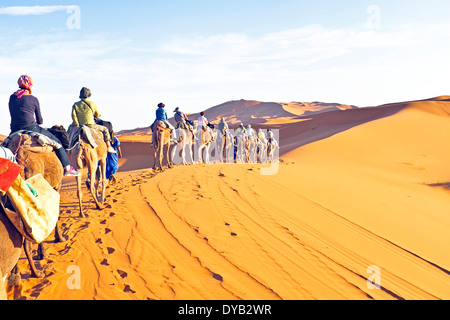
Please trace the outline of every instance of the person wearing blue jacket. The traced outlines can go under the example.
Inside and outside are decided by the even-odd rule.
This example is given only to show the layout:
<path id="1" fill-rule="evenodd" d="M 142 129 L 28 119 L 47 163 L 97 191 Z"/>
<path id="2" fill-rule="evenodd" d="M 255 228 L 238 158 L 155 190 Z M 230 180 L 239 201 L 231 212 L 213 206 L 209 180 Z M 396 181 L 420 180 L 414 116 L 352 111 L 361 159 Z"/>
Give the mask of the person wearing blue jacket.
<path id="1" fill-rule="evenodd" d="M 156 121 L 162 121 L 170 128 L 173 142 L 174 141 L 178 140 L 177 139 L 176 131 L 172 124 L 168 121 L 168 118 L 167 113 L 165 109 L 165 105 L 163 103 L 159 103 L 161 104 L 158 104 L 158 108 L 156 111 Z"/>

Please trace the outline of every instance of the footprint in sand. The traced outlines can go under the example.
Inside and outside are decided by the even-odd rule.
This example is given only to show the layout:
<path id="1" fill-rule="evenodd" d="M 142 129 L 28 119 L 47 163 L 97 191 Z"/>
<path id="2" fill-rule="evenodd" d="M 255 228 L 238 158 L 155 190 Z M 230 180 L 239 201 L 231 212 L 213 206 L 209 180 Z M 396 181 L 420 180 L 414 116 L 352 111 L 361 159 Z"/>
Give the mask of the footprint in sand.
<path id="1" fill-rule="evenodd" d="M 130 286 L 129 285 L 125 285 L 125 287 L 123 291 L 126 293 L 130 293 L 129 292 L 134 294 L 135 293 L 137 292 L 133 290 L 132 290 Z"/>
<path id="2" fill-rule="evenodd" d="M 107 259 L 103 259 L 100 263 L 100 265 L 107 266 L 111 265 L 109 264 Z"/>
<path id="3" fill-rule="evenodd" d="M 114 248 L 108 247 L 107 250 L 108 254 L 113 254 L 116 250 Z"/>
<path id="4" fill-rule="evenodd" d="M 123 279 L 127 278 L 128 274 L 124 271 L 118 269 L 117 271 L 121 278 Z"/>

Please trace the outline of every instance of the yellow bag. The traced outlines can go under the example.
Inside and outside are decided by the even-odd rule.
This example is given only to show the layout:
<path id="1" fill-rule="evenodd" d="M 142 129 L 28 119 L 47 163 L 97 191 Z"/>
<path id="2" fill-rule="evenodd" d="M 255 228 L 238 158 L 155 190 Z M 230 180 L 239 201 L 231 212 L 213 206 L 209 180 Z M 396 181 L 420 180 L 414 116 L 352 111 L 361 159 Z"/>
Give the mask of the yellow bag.
<path id="1" fill-rule="evenodd" d="M 59 193 L 55 191 L 43 177 L 39 174 L 26 181 L 19 176 L 8 191 L 7 195 L 16 211 L 20 216 L 21 219 L 14 219 L 13 223 L 19 231 L 29 240 L 35 243 L 40 243 L 47 239 L 55 228 L 59 217 L 59 209 L 60 197 Z M 37 194 L 37 198 L 30 189 L 27 183 L 31 185 Z"/>

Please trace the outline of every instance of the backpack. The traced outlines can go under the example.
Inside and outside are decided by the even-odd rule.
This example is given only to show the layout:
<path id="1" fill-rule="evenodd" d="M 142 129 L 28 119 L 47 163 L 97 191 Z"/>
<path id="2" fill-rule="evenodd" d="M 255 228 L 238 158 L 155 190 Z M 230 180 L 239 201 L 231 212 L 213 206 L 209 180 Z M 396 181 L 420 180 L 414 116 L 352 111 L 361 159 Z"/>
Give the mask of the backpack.
<path id="1" fill-rule="evenodd" d="M 68 134 L 66 130 L 63 126 L 58 126 L 56 125 L 51 128 L 47 130 L 55 136 L 55 137 L 59 139 L 64 149 L 69 149 L 70 147 L 69 135 Z"/>

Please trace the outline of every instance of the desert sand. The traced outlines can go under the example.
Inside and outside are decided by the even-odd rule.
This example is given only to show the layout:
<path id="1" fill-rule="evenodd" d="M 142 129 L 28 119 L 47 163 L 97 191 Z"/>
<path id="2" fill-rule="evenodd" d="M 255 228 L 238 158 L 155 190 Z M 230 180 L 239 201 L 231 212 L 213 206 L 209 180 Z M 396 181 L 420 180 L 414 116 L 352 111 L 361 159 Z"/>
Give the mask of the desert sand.
<path id="1" fill-rule="evenodd" d="M 241 101 L 226 103 L 211 110 L 209 119 L 217 122 L 223 115 L 235 126 L 241 121 L 257 128 L 280 129 L 280 165 L 277 175 L 261 175 L 262 164 L 221 164 L 180 166 L 157 173 L 150 169 L 153 163 L 149 134 L 146 128 L 119 135 L 124 156 L 120 161 L 119 182 L 109 186 L 104 210 L 96 210 L 92 199 L 84 187 L 88 219 L 78 218 L 75 178 L 64 178 L 61 205 L 61 224 L 68 241 L 60 244 L 52 244 L 52 237 L 45 243 L 49 256 L 37 266 L 45 273 L 45 279 L 32 279 L 25 257 L 20 260 L 21 286 L 7 290 L 10 299 L 65 300 L 147 299 L 156 300 L 318 300 L 330 299 L 345 300 L 450 299 L 450 149 L 450 97 L 444 96 L 428 100 L 399 103 L 369 108 L 357 108 L 352 106 L 288 103 L 282 104 Z M 379 269 L 379 289 L 368 286 L 367 281 L 372 275 L 373 265 Z M 75 273 L 80 281 L 75 288 L 71 284 Z"/>

